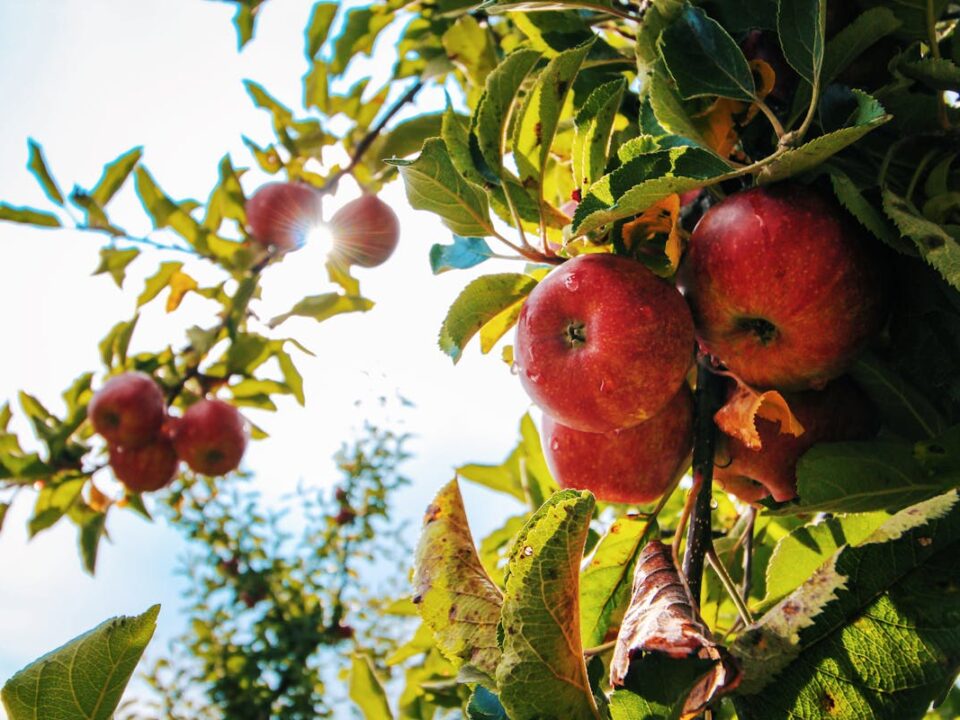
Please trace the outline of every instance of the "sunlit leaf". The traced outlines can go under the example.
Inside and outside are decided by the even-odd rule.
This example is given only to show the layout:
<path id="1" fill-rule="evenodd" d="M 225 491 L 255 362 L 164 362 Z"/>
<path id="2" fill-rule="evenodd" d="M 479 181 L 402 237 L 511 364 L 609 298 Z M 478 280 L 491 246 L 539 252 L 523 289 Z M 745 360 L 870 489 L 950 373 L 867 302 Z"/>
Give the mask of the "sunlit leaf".
<path id="1" fill-rule="evenodd" d="M 60 206 L 64 206 L 64 197 L 48 168 L 41 146 L 35 140 L 29 139 L 28 143 L 29 153 L 28 168 L 37 180 L 47 197 L 53 202 Z"/>
<path id="2" fill-rule="evenodd" d="M 292 317 L 308 317 L 320 322 L 339 314 L 351 312 L 366 312 L 373 308 L 374 303 L 366 298 L 341 295 L 337 293 L 329 293 L 320 295 L 308 297 L 300 301 L 289 311 L 273 318 L 267 323 L 272 329 Z"/>

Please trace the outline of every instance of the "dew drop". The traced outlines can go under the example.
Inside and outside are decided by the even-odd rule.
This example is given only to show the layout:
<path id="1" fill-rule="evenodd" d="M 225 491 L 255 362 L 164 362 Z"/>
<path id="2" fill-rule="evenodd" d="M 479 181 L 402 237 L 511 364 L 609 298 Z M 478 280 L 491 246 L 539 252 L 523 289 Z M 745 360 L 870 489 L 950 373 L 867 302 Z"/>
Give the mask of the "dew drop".
<path id="1" fill-rule="evenodd" d="M 576 273 L 572 273 L 563 279 L 564 284 L 566 288 L 572 292 L 577 291 L 579 286 L 579 280 L 577 277 Z"/>
<path id="2" fill-rule="evenodd" d="M 551 443 L 551 449 L 554 451 L 558 451 L 560 448 L 560 443 L 558 440 L 554 439 Z"/>
<path id="3" fill-rule="evenodd" d="M 510 364 L 510 373 L 513 375 L 518 375 L 520 371 L 520 369 L 519 365 L 515 362 L 514 362 Z"/>
<path id="4" fill-rule="evenodd" d="M 710 503 L 710 507 L 713 511 L 714 510 L 718 509 L 719 505 L 718 501 L 716 499 L 712 499 Z"/>
<path id="5" fill-rule="evenodd" d="M 532 547 L 530 546 L 525 546 L 522 551 L 524 556 L 529 557 L 533 555 L 534 551 Z"/>
<path id="6" fill-rule="evenodd" d="M 534 383 L 535 384 L 539 383 L 539 381 L 541 377 L 539 373 L 531 373 L 527 375 L 527 376 L 530 382 Z"/>

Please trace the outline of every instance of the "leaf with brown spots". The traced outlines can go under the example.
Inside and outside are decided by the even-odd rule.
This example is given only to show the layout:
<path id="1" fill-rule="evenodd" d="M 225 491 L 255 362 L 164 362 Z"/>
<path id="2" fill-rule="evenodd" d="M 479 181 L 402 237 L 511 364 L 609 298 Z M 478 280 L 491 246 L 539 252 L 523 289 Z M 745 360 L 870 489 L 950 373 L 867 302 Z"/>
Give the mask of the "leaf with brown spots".
<path id="1" fill-rule="evenodd" d="M 737 380 L 735 388 L 728 398 L 727 403 L 714 415 L 717 426 L 726 434 L 739 440 L 752 450 L 760 450 L 762 445 L 756 422 L 757 417 L 779 423 L 781 433 L 789 434 L 799 437 L 804 431 L 803 426 L 792 413 L 784 397 L 775 390 L 760 392 Z"/>
<path id="2" fill-rule="evenodd" d="M 692 659 L 710 661 L 685 698 L 679 718 L 695 717 L 714 699 L 736 688 L 740 679 L 740 672 L 736 662 L 723 646 L 717 644 L 691 601 L 687 590 L 673 561 L 670 547 L 655 539 L 645 546 L 637 561 L 631 603 L 622 622 L 610 668 L 610 683 L 616 687 L 625 685 L 633 662 L 649 655 L 660 656 L 683 662 Z M 639 696 L 644 694 L 642 676 L 632 688 Z"/>
<path id="3" fill-rule="evenodd" d="M 416 551 L 414 581 L 415 599 L 424 622 L 432 629 L 437 646 L 453 663 L 486 676 L 486 684 L 493 686 L 492 678 L 500 658 L 500 650 L 497 643 L 497 626 L 503 601 L 500 591 L 484 570 L 473 542 L 457 481 L 453 480 L 442 488 L 426 511 L 422 534 Z"/>

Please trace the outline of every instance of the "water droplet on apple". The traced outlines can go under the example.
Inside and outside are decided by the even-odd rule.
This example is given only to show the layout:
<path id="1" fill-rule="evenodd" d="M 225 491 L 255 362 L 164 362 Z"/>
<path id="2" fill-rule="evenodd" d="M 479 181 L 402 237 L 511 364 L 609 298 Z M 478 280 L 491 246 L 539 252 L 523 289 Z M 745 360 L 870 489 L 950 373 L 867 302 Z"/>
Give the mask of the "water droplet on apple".
<path id="1" fill-rule="evenodd" d="M 518 375 L 520 371 L 520 366 L 515 362 L 514 362 L 510 364 L 510 373 L 513 375 Z"/>
<path id="2" fill-rule="evenodd" d="M 577 291 L 579 286 L 579 281 L 575 273 L 572 273 L 563 279 L 563 281 L 566 288 L 572 292 Z"/>
<path id="3" fill-rule="evenodd" d="M 551 449 L 554 451 L 558 451 L 560 448 L 560 443 L 557 439 L 553 439 L 551 443 Z"/>
<path id="4" fill-rule="evenodd" d="M 529 381 L 535 384 L 538 383 L 541 377 L 539 373 L 528 373 L 527 377 L 528 377 Z"/>
<path id="5" fill-rule="evenodd" d="M 716 499 L 712 499 L 710 503 L 710 507 L 713 511 L 714 510 L 718 509 L 719 505 L 718 501 Z"/>

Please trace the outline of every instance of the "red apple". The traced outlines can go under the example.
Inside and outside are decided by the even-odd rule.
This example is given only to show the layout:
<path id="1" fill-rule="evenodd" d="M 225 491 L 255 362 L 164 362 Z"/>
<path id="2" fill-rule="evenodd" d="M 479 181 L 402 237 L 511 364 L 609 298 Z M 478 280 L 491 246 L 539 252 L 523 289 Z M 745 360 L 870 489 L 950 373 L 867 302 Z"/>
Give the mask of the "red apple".
<path id="1" fill-rule="evenodd" d="M 254 241 L 266 250 L 272 248 L 281 253 L 296 249 L 303 245 L 307 232 L 320 225 L 322 206 L 320 194 L 312 187 L 306 184 L 290 182 L 273 182 L 261 186 L 247 201 L 245 207 L 248 230 Z"/>
<path id="2" fill-rule="evenodd" d="M 391 207 L 374 195 L 365 195 L 346 204 L 335 213 L 329 223 L 333 238 L 334 246 L 333 255 L 347 264 L 358 265 L 362 267 L 375 267 L 385 262 L 393 253 L 398 243 L 400 230 L 399 220 Z"/>
<path id="3" fill-rule="evenodd" d="M 759 450 L 752 450 L 737 439 L 725 436 L 728 462 L 722 465 L 719 457 L 714 477 L 720 487 L 748 502 L 753 502 L 770 495 L 777 501 L 785 501 L 796 497 L 796 464 L 800 457 L 816 443 L 861 440 L 873 437 L 878 429 L 877 414 L 871 403 L 855 384 L 847 378 L 840 378 L 830 383 L 822 390 L 812 390 L 784 395 L 791 410 L 805 430 L 799 437 L 780 432 L 779 423 L 757 417 L 756 424 L 762 445 Z"/>
<path id="4" fill-rule="evenodd" d="M 758 187 L 731 196 L 705 213 L 692 234 L 683 268 L 683 277 L 701 345 L 750 386 L 794 390 L 820 387 L 846 370 L 870 338 L 879 330 L 883 319 L 881 260 L 860 227 L 834 202 L 809 189 L 793 184 Z"/>
<path id="5" fill-rule="evenodd" d="M 94 429 L 111 444 L 132 448 L 144 445 L 156 436 L 165 420 L 166 406 L 164 395 L 160 388 L 150 376 L 139 372 L 126 372 L 109 379 L 94 396 L 89 404 L 87 412 Z"/>
<path id="6" fill-rule="evenodd" d="M 210 475 L 223 475 L 236 469 L 244 455 L 247 439 L 246 423 L 235 407 L 221 400 L 201 400 L 188 408 L 181 419 L 176 425 L 173 432 L 173 443 L 179 457 L 195 472 Z"/>
<path id="7" fill-rule="evenodd" d="M 562 264 L 533 289 L 520 312 L 516 332 L 515 357 L 522 385 L 533 401 L 558 422 L 576 430 L 599 433 L 634 426 L 654 416 L 675 396 L 692 361 L 693 327 L 689 309 L 676 288 L 659 278 L 640 263 L 624 257 L 606 254 L 580 255 Z"/>
<path id="8" fill-rule="evenodd" d="M 687 385 L 683 384 L 672 400 L 655 416 L 635 426 L 606 433 L 588 433 L 569 428 L 544 415 L 542 425 L 543 446 L 546 459 L 554 478 L 561 487 L 590 490 L 600 501 L 636 504 L 650 502 L 660 497 L 675 479 L 692 447 L 693 397 Z"/>
<path id="9" fill-rule="evenodd" d="M 137 492 L 155 491 L 169 484 L 176 476 L 179 463 L 179 459 L 170 440 L 159 434 L 155 440 L 143 446 L 132 448 L 115 445 L 109 446 L 109 462 L 116 478 L 132 491 Z"/>

